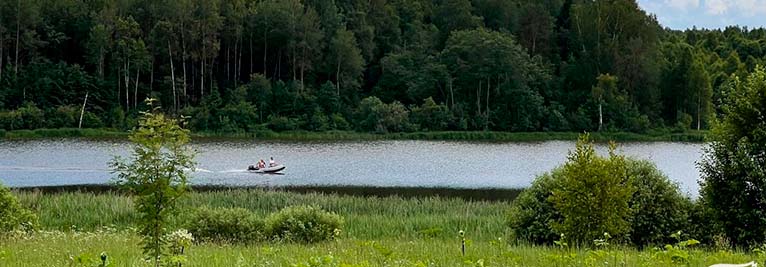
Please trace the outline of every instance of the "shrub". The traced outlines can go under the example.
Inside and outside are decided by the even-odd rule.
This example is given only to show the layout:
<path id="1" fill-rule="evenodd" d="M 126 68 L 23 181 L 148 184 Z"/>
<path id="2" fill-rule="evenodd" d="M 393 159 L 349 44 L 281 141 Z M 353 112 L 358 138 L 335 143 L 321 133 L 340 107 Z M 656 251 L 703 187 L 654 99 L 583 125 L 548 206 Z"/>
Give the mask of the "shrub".
<path id="1" fill-rule="evenodd" d="M 6 112 L 0 112 L 0 128 L 7 130 L 14 130 L 23 129 L 23 122 L 18 112 L 14 111 L 8 111 Z"/>
<path id="2" fill-rule="evenodd" d="M 421 130 L 428 131 L 440 131 L 446 129 L 452 119 L 452 115 L 446 105 L 442 104 L 436 104 L 432 97 L 427 97 L 421 106 L 412 108 L 411 116 L 413 123 L 419 125 Z"/>
<path id="3" fill-rule="evenodd" d="M 550 201 L 548 201 L 554 186 L 555 176 L 559 176 L 561 172 L 560 167 L 550 172 L 537 177 L 530 187 L 524 190 L 513 202 L 509 218 L 509 226 L 511 230 L 512 239 L 521 240 L 537 244 L 552 244 L 552 242 L 559 239 L 559 234 L 552 230 L 549 223 L 556 221 L 560 221 L 561 216 L 555 209 Z"/>
<path id="4" fill-rule="evenodd" d="M 20 116 L 23 123 L 23 128 L 28 129 L 33 129 L 42 128 L 46 125 L 44 123 L 45 119 L 44 112 L 32 103 L 29 102 L 24 104 L 24 106 L 19 108 L 17 111 Z"/>
<path id="5" fill-rule="evenodd" d="M 290 118 L 284 116 L 280 116 L 270 115 L 268 118 L 269 122 L 268 124 L 269 128 L 275 131 L 284 131 L 295 130 L 299 128 L 299 123 L 296 119 Z"/>
<path id="6" fill-rule="evenodd" d="M 680 191 L 679 187 L 660 171 L 651 162 L 643 160 L 629 160 L 627 162 L 627 170 L 633 186 L 636 190 L 630 200 L 630 208 L 634 211 L 630 221 L 631 229 L 629 233 L 631 242 L 637 245 L 660 244 L 666 244 L 676 240 L 669 237 L 671 233 L 681 230 L 687 231 L 689 218 L 692 207 L 692 201 Z M 699 240 L 698 236 L 690 236 Z"/>
<path id="7" fill-rule="evenodd" d="M 763 114 L 766 114 L 766 68 L 758 66 L 745 82 L 741 82 L 736 77 L 726 86 L 730 87 L 722 108 L 723 114 L 720 123 L 714 124 L 710 137 L 711 141 L 700 164 L 702 174 L 701 195 L 734 245 L 741 246 L 766 243 L 766 220 L 764 214 L 764 203 L 766 203 L 766 155 L 766 119 Z"/>
<path id="8" fill-rule="evenodd" d="M 37 227 L 37 216 L 20 205 L 18 201 L 8 188 L 5 187 L 0 184 L 0 233 L 18 230 L 28 231 L 33 230 Z"/>
<path id="9" fill-rule="evenodd" d="M 330 117 L 331 128 L 335 130 L 346 130 L 350 129 L 350 126 L 347 120 L 341 115 L 337 113 L 333 113 Z"/>
<path id="10" fill-rule="evenodd" d="M 278 212 L 272 214 L 267 217 L 266 222 L 267 231 L 271 237 L 281 240 L 311 243 L 321 241 L 328 240 L 336 237 L 338 231 L 343 223 L 343 218 L 336 214 L 327 212 L 317 207 L 311 206 L 293 206 L 285 208 Z"/>
<path id="11" fill-rule="evenodd" d="M 51 109 L 47 117 L 47 127 L 52 128 L 72 128 L 76 127 L 79 119 L 79 110 L 74 106 L 60 106 L 55 109 Z"/>
<path id="12" fill-rule="evenodd" d="M 257 218 L 255 214 L 248 210 L 240 208 L 216 208 L 202 207 L 194 212 L 189 222 L 188 229 L 197 240 L 204 242 L 218 242 L 247 243 L 254 242 L 263 239 L 265 226 L 263 221 Z"/>
<path id="13" fill-rule="evenodd" d="M 616 154 L 614 145 L 610 146 L 609 157 L 602 157 L 597 155 L 592 143 L 588 139 L 588 134 L 581 136 L 574 151 L 570 152 L 567 162 L 562 166 L 560 178 L 556 179 L 550 200 L 555 208 L 561 215 L 562 219 L 552 223 L 552 228 L 558 232 L 565 234 L 568 239 L 579 245 L 589 244 L 593 240 L 599 238 L 606 232 L 618 237 L 627 233 L 630 228 L 628 220 L 631 214 L 629 203 L 630 198 L 636 189 L 631 185 L 625 157 Z"/>
<path id="14" fill-rule="evenodd" d="M 625 234 L 621 237 L 639 246 L 669 242 L 668 235 L 681 229 L 690 230 L 691 237 L 702 235 L 711 236 L 709 229 L 696 225 L 697 221 L 704 224 L 703 212 L 694 213 L 694 204 L 680 190 L 677 185 L 672 182 L 648 161 L 624 158 L 624 167 L 601 167 L 604 171 L 622 169 L 625 173 L 616 177 L 629 177 L 625 184 L 608 185 L 612 187 L 632 188 L 634 192 L 626 199 L 615 199 L 608 194 L 602 193 L 602 197 L 611 201 L 627 201 L 628 216 L 612 220 L 623 220 L 622 231 L 608 230 L 593 230 L 589 236 L 577 236 L 578 233 L 564 232 L 568 239 L 577 238 L 579 242 L 588 242 L 602 235 L 606 231 L 616 236 L 620 233 Z M 531 187 L 523 191 L 512 205 L 509 220 L 512 235 L 517 239 L 538 244 L 549 244 L 558 239 L 562 228 L 556 229 L 553 225 L 564 223 L 564 216 L 558 206 L 554 205 L 554 193 L 569 190 L 579 193 L 581 198 L 589 200 L 600 195 L 590 188 L 602 187 L 603 191 L 607 185 L 597 185 L 593 183 L 581 186 L 573 183 L 572 178 L 580 178 L 582 182 L 593 182 L 581 177 L 586 174 L 596 176 L 591 169 L 600 166 L 592 161 L 573 169 L 563 166 L 536 178 Z M 596 206 L 579 204 L 582 212 L 574 216 L 584 216 L 596 223 L 603 222 L 606 216 L 599 218 L 606 207 L 621 208 L 625 206 L 613 207 L 609 205 Z M 580 229 L 587 229 L 599 227 L 587 225 Z M 573 206 L 570 215 L 578 210 Z M 571 157 L 567 164 L 573 164 Z M 575 228 L 568 228 L 575 232 Z"/>

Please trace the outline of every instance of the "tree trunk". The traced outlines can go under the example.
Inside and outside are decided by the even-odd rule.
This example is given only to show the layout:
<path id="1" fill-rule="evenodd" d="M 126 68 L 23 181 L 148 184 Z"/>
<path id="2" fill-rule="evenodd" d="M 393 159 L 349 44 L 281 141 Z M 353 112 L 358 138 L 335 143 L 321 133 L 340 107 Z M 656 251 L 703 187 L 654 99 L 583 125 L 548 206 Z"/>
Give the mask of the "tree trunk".
<path id="1" fill-rule="evenodd" d="M 454 103 L 454 97 L 453 82 L 451 77 L 450 76 L 449 81 L 450 94 L 451 100 L 451 105 L 454 109 L 455 104 Z"/>
<path id="2" fill-rule="evenodd" d="M 4 34 L 0 33 L 0 79 L 2 79 L 3 66 L 4 60 Z"/>
<path id="3" fill-rule="evenodd" d="M 18 73 L 19 57 L 19 50 L 20 28 L 20 6 L 21 0 L 17 0 L 17 14 L 16 18 L 17 18 L 15 46 L 15 51 L 14 72 L 14 76 L 15 78 Z M 25 99 L 25 88 L 23 94 Z"/>
<path id="4" fill-rule="evenodd" d="M 126 59 L 126 65 L 125 69 L 124 78 L 126 89 L 125 93 L 126 99 L 126 111 L 129 111 L 130 104 L 129 103 L 129 87 L 130 89 L 129 82 L 129 70 L 130 64 L 129 60 Z"/>
<path id="5" fill-rule="evenodd" d="M 603 119 L 602 104 L 603 103 L 599 102 L 599 124 L 598 131 L 600 132 L 602 130 L 603 124 Z"/>
<path id="6" fill-rule="evenodd" d="M 300 66 L 300 88 L 302 92 L 304 88 L 304 82 L 306 62 L 306 49 L 304 46 L 302 54 L 302 62 Z"/>
<path id="7" fill-rule="evenodd" d="M 697 116 L 697 130 L 700 130 L 701 126 L 701 95 L 698 95 Z"/>
<path id="8" fill-rule="evenodd" d="M 340 72 L 341 61 L 339 58 L 337 62 L 336 77 L 336 85 L 338 98 L 340 98 L 340 80 L 339 76 Z"/>
<path id="9" fill-rule="evenodd" d="M 226 55 L 225 59 L 226 69 L 226 77 L 227 81 L 229 81 L 231 80 L 230 75 L 231 77 L 230 64 L 230 48 L 227 44 L 226 49 Z"/>
<path id="10" fill-rule="evenodd" d="M 263 61 L 263 73 L 266 78 L 268 78 L 267 71 L 267 57 L 268 43 L 267 34 L 268 30 L 266 28 L 264 31 L 264 42 Z"/>
<path id="11" fill-rule="evenodd" d="M 488 128 L 489 112 L 489 101 L 491 90 L 491 86 L 490 79 L 488 76 L 487 87 L 487 93 L 485 107 L 485 130 L 489 129 Z"/>
<path id="12" fill-rule="evenodd" d="M 183 33 L 181 37 L 182 47 L 182 53 L 183 85 L 183 105 L 181 106 L 188 104 L 187 87 L 188 89 L 187 82 L 187 70 L 186 59 L 187 55 L 184 36 L 183 37 Z M 180 99 L 178 102 L 181 103 Z"/>
<path id="13" fill-rule="evenodd" d="M 252 33 L 250 34 L 249 43 L 249 69 L 248 76 L 253 73 L 253 52 L 252 37 Z"/>
<path id="14" fill-rule="evenodd" d="M 204 77 L 205 73 L 204 70 L 205 65 L 204 58 L 200 60 L 200 70 L 201 74 L 200 87 L 200 98 L 203 98 L 204 96 Z"/>
<path id="15" fill-rule="evenodd" d="M 83 104 L 81 110 L 80 118 L 79 120 L 78 129 L 82 128 L 82 124 L 84 112 L 84 110 L 86 106 L 87 101 L 89 93 L 90 92 L 86 92 L 86 93 Z"/>
<path id="16" fill-rule="evenodd" d="M 136 76 L 134 90 L 134 109 L 138 108 L 137 107 L 137 100 L 139 81 L 140 69 L 137 69 L 136 72 Z"/>
<path id="17" fill-rule="evenodd" d="M 149 88 L 150 90 L 149 95 L 150 97 L 153 91 L 154 69 L 155 59 L 155 58 L 152 54 L 151 58 L 150 75 L 150 84 Z"/>
<path id="18" fill-rule="evenodd" d="M 173 103 L 174 113 L 177 109 L 177 100 L 175 83 L 174 66 L 173 61 L 172 50 L 170 41 L 168 41 L 168 49 L 170 62 L 171 72 L 171 89 L 173 92 Z"/>
<path id="19" fill-rule="evenodd" d="M 480 104 L 481 96 L 482 80 L 480 79 L 478 88 L 477 89 L 477 97 L 476 101 L 477 107 L 477 115 L 481 115 L 481 108 Z"/>

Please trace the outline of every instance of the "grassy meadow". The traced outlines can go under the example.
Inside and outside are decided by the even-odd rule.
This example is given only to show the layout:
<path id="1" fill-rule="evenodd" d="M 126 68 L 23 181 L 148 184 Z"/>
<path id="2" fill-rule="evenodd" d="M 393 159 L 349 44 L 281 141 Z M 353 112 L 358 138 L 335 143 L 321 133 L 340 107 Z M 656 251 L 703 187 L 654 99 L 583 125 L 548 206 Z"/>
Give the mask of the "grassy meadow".
<path id="1" fill-rule="evenodd" d="M 319 193 L 301 193 L 255 189 L 222 189 L 218 190 L 201 190 L 188 194 L 180 203 L 180 211 L 172 223 L 174 228 L 183 228 L 191 210 L 201 206 L 222 207 L 242 207 L 264 216 L 289 205 L 304 204 L 316 205 L 343 216 L 346 220 L 339 239 L 309 245 L 273 242 L 256 243 L 251 245 L 197 244 L 187 250 L 188 262 L 183 266 L 703 266 L 723 262 L 745 262 L 758 259 L 760 255 L 733 251 L 715 251 L 705 248 L 670 248 L 638 250 L 614 244 L 601 250 L 573 249 L 565 247 L 537 247 L 509 242 L 505 223 L 510 200 L 473 200 L 454 197 L 436 197 L 360 196 Z M 143 259 L 134 225 L 136 217 L 131 197 L 115 191 L 65 191 L 15 190 L 15 194 L 24 206 L 31 208 L 40 218 L 41 231 L 30 234 L 18 234 L 4 237 L 0 245 L 0 266 L 99 266 L 99 253 L 104 252 L 109 256 L 110 266 L 149 266 Z M 466 253 L 462 256 L 459 229 L 466 232 Z"/>

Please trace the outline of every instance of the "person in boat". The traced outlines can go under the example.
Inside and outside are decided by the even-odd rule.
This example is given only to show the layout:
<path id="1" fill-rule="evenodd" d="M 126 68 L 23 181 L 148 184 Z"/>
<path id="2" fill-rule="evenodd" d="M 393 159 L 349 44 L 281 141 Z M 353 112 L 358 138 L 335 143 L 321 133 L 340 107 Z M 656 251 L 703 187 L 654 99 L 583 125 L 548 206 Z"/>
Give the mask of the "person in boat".
<path id="1" fill-rule="evenodd" d="M 276 166 L 277 165 L 273 158 L 274 157 L 270 157 L 269 166 L 270 167 Z"/>
<path id="2" fill-rule="evenodd" d="M 258 169 L 262 169 L 266 167 L 265 162 L 263 159 L 259 159 L 261 160 L 258 163 Z"/>

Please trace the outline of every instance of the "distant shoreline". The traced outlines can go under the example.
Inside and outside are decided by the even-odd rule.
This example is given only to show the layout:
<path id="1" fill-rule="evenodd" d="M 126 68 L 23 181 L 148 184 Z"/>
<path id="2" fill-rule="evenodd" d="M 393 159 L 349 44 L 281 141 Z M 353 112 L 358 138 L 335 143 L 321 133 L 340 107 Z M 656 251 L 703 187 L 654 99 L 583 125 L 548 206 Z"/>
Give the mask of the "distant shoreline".
<path id="1" fill-rule="evenodd" d="M 192 190 L 198 192 L 237 191 L 245 190 L 280 191 L 304 194 L 309 194 L 313 193 L 363 197 L 388 197 L 417 198 L 432 197 L 455 198 L 476 201 L 512 201 L 525 189 L 521 188 L 458 188 L 436 187 L 390 187 L 368 186 L 322 185 L 294 186 L 239 186 L 217 185 L 190 185 Z M 83 184 L 79 185 L 36 186 L 26 187 L 11 187 L 12 190 L 28 192 L 39 192 L 49 194 L 75 192 L 99 194 L 121 192 L 121 189 L 114 185 L 108 184 Z"/>
<path id="2" fill-rule="evenodd" d="M 283 132 L 261 131 L 248 133 L 193 133 L 191 137 L 201 139 L 250 139 L 296 141 L 346 141 L 369 140 L 435 140 L 517 142 L 551 141 L 558 140 L 565 141 L 576 140 L 580 133 L 574 132 L 505 132 L 483 131 L 453 131 L 431 132 L 393 133 L 378 134 L 347 131 L 331 131 L 321 132 L 293 131 Z M 48 129 L 0 131 L 0 139 L 31 139 L 64 138 L 122 139 L 128 137 L 128 132 L 111 129 L 87 129 L 63 128 L 61 129 Z M 598 132 L 590 133 L 592 141 L 608 141 L 631 142 L 635 141 L 646 142 L 704 142 L 707 131 L 690 131 L 682 133 L 665 133 L 667 132 L 644 134 L 625 132 Z"/>

